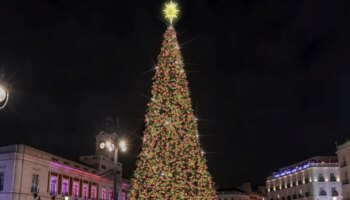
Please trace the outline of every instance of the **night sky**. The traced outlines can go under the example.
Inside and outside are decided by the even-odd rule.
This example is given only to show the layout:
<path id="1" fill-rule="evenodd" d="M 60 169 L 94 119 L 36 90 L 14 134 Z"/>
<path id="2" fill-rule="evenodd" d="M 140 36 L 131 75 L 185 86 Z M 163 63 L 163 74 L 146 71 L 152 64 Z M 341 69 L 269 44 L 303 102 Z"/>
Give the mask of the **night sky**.
<path id="1" fill-rule="evenodd" d="M 200 138 L 208 160 L 209 169 L 219 187 L 238 185 L 245 180 L 256 184 L 263 184 L 270 171 L 318 155 L 335 155 L 335 141 L 345 142 L 350 132 L 350 0 L 320 1 L 301 0 L 285 1 L 267 0 L 263 1 L 243 0 L 181 0 L 180 4 L 182 9 L 182 15 L 176 26 L 189 79 L 193 106 L 199 119 Z M 167 25 L 163 22 L 161 11 L 164 0 L 131 1 L 103 0 L 0 0 L 0 65 L 6 72 L 5 79 L 11 90 L 10 100 L 6 109 L 0 111 L 0 145 L 23 143 L 74 160 L 79 156 L 93 153 L 95 136 L 102 130 L 108 129 L 118 117 L 120 136 L 128 138 L 129 152 L 120 155 L 127 179 L 131 177 L 135 161 L 140 149 L 144 116 L 150 92 L 154 66 Z"/>

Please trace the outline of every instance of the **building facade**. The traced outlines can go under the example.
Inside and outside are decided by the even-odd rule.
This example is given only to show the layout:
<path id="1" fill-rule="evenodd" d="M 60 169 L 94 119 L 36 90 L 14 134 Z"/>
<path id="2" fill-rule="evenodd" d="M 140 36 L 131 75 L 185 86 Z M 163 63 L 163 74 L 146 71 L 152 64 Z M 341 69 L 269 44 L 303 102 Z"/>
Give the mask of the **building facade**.
<path id="1" fill-rule="evenodd" d="M 46 200 L 51 199 L 93 200 L 110 200 L 113 196 L 113 179 L 110 178 L 111 174 L 106 172 L 113 168 L 113 161 L 110 157 L 97 152 L 94 156 L 87 156 L 94 161 L 95 165 L 88 165 L 90 160 L 83 156 L 79 159 L 82 161 L 88 161 L 84 164 L 72 161 L 25 145 L 13 145 L 9 146 L 0 147 L 0 200 L 33 200 L 36 195 L 36 199 Z M 129 184 L 127 180 L 122 179 L 122 164 L 118 163 L 117 195 L 119 200 L 127 200 L 127 193 Z M 102 133 L 97 136 L 97 140 L 101 138 Z"/>
<path id="2" fill-rule="evenodd" d="M 345 200 L 350 200 L 350 186 L 349 182 L 350 168 L 349 163 L 350 165 L 350 141 L 349 141 L 345 143 L 337 146 L 337 150 L 336 155 L 337 153 L 340 169 L 340 177 L 342 185 L 342 195 Z"/>
<path id="3" fill-rule="evenodd" d="M 249 182 L 245 182 L 247 183 L 244 183 L 239 187 L 226 188 L 222 188 L 217 190 L 217 199 L 220 200 L 266 200 L 266 197 L 264 191 L 258 190 L 253 190 L 250 183 Z"/>
<path id="4" fill-rule="evenodd" d="M 238 188 L 224 188 L 222 189 L 218 189 L 217 192 L 217 200 L 250 200 L 250 196 L 242 190 Z"/>
<path id="5" fill-rule="evenodd" d="M 290 200 L 294 199 L 307 200 L 342 200 L 342 192 L 338 162 L 337 157 L 314 157 L 309 159 L 280 169 L 267 178 L 266 184 L 267 192 L 267 200 Z"/>

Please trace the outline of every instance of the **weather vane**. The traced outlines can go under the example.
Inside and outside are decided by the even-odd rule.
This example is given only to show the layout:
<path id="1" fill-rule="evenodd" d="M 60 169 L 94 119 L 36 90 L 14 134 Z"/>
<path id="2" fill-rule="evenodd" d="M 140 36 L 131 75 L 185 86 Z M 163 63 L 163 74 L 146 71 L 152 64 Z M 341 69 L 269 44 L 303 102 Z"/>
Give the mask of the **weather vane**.
<path id="1" fill-rule="evenodd" d="M 177 3 L 175 3 L 171 1 L 170 2 L 165 4 L 165 7 L 163 11 L 166 19 L 168 19 L 170 23 L 171 26 L 172 24 L 174 19 L 176 19 L 178 17 L 179 11 Z"/>

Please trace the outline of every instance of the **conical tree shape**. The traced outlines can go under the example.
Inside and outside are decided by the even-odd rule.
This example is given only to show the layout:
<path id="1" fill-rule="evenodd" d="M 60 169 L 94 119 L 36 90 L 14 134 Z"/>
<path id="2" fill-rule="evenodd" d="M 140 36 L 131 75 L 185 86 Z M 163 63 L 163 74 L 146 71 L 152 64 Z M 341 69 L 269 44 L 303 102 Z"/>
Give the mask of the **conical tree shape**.
<path id="1" fill-rule="evenodd" d="M 165 33 L 163 42 L 156 69 L 156 73 L 153 79 L 152 97 L 151 101 L 148 105 L 148 110 L 145 117 L 146 127 L 144 134 L 142 151 L 141 151 L 134 176 L 132 180 L 129 196 L 130 200 L 157 199 L 172 199 L 176 200 L 185 199 L 215 199 L 215 191 L 212 179 L 207 169 L 206 161 L 200 147 L 196 119 L 193 113 L 186 74 L 184 70 L 184 65 L 176 35 L 176 31 L 173 27 L 169 27 Z"/>

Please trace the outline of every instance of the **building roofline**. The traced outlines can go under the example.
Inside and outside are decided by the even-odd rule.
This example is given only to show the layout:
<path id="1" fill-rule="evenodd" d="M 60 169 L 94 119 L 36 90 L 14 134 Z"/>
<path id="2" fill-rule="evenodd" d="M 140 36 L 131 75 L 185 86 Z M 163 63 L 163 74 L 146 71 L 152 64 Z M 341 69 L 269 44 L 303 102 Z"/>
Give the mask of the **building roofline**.
<path id="1" fill-rule="evenodd" d="M 52 162 L 63 161 L 57 163 L 68 165 L 63 162 L 70 163 L 74 166 L 75 165 L 80 167 L 78 169 L 92 173 L 93 174 L 97 174 L 89 171 L 97 171 L 97 169 L 91 167 L 85 164 L 75 161 L 67 159 L 62 157 L 43 150 L 23 144 L 16 144 L 12 145 L 2 146 L 0 148 L 0 154 L 13 153 L 20 153 L 32 156 L 42 158 L 40 159 L 46 160 Z M 88 169 L 89 170 L 84 170 L 84 168 Z M 77 168 L 78 167 L 73 167 L 75 168 Z"/>
<path id="2" fill-rule="evenodd" d="M 310 158 L 309 158 L 300 162 L 287 166 L 278 169 L 278 171 L 273 172 L 268 176 L 268 180 L 269 180 L 282 177 L 293 174 L 300 171 L 313 167 L 317 166 L 318 167 L 329 167 L 332 165 L 338 165 L 338 160 L 336 156 L 315 156 Z M 321 163 L 317 162 L 321 160 Z M 328 159 L 328 162 L 324 162 L 327 161 Z"/>
<path id="3" fill-rule="evenodd" d="M 241 189 L 237 187 L 228 187 L 226 188 L 220 188 L 216 190 L 218 194 L 236 194 L 245 195 L 249 196 L 250 195 Z"/>
<path id="4" fill-rule="evenodd" d="M 336 145 L 337 149 L 337 151 L 339 151 L 350 145 L 350 140 L 347 140 L 347 141 L 339 145 Z"/>

